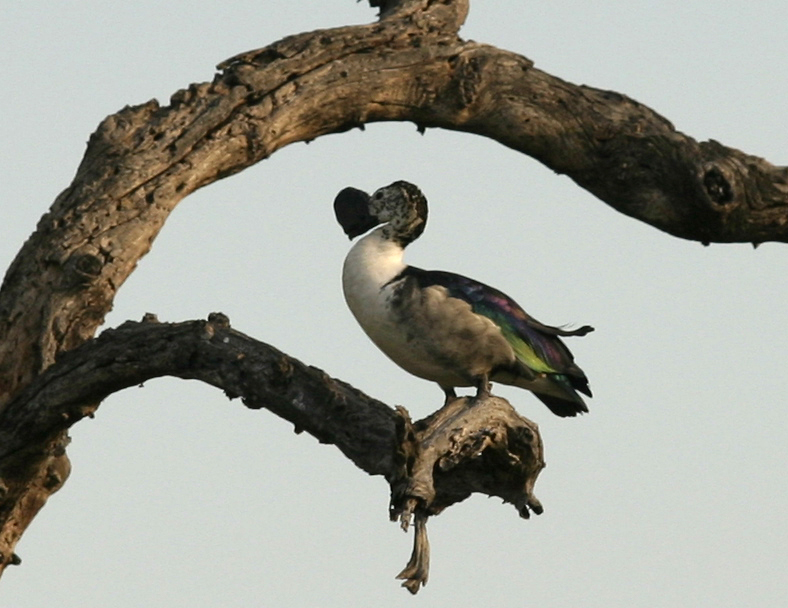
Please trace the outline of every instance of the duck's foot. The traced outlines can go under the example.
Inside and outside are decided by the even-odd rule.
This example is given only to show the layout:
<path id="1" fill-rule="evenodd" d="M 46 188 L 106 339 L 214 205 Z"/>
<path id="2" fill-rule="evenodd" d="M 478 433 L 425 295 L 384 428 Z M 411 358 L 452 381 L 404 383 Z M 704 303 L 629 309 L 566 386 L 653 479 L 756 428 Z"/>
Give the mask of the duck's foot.
<path id="1" fill-rule="evenodd" d="M 453 387 L 442 387 L 445 397 L 443 407 L 445 407 L 454 400 L 458 399 L 456 392 Z"/>

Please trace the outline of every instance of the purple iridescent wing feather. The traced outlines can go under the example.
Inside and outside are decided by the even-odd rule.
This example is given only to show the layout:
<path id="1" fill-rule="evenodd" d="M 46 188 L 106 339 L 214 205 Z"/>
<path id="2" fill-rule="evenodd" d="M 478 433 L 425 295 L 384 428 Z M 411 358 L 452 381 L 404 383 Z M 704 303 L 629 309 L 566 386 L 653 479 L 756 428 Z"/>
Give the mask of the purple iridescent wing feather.
<path id="1" fill-rule="evenodd" d="M 560 339 L 561 336 L 582 336 L 594 330 L 589 325 L 573 330 L 568 330 L 543 324 L 532 318 L 512 299 L 501 291 L 469 278 L 452 273 L 439 271 L 426 271 L 411 267 L 409 273 L 416 278 L 421 286 L 438 285 L 444 287 L 451 296 L 468 302 L 475 313 L 485 316 L 498 326 L 515 352 L 519 362 L 535 372 L 548 374 L 558 382 L 590 396 L 591 394 L 585 374 L 574 362 L 573 356 Z"/>

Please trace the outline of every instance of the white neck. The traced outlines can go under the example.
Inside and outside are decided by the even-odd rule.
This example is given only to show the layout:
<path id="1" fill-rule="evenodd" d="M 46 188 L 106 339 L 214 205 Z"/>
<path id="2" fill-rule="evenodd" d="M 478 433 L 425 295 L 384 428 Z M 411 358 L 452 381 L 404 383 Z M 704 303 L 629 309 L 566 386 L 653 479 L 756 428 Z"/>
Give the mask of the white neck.
<path id="1" fill-rule="evenodd" d="M 343 285 L 347 294 L 348 287 L 355 291 L 373 288 L 378 290 L 384 285 L 404 270 L 406 266 L 403 260 L 404 250 L 399 244 L 386 238 L 384 234 L 384 227 L 379 227 L 358 241 L 351 249 L 346 257 L 343 269 Z"/>

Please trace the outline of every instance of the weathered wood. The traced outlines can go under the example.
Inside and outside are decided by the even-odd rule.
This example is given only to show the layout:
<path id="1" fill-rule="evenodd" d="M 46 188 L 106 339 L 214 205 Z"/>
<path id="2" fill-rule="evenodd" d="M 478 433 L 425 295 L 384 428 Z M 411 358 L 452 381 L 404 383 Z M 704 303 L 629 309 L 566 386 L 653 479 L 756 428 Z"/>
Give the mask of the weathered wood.
<path id="1" fill-rule="evenodd" d="M 382 23 L 315 32 L 289 37 L 254 55 L 263 64 L 254 68 L 239 62 L 209 82 L 174 93 L 168 106 L 161 107 L 155 100 L 136 107 L 127 107 L 103 121 L 91 138 L 72 184 L 57 197 L 9 268 L 0 291 L 0 427 L 4 426 L 3 408 L 60 354 L 90 339 L 111 308 L 116 292 L 151 246 L 168 215 L 184 197 L 195 190 L 256 163 L 288 143 L 312 139 L 324 133 L 342 131 L 359 124 L 355 106 L 344 112 L 334 102 L 321 109 L 322 100 L 311 87 L 320 87 L 321 73 L 333 78 L 344 69 L 336 69 L 348 55 L 375 56 L 420 39 L 446 39 L 455 35 L 467 10 L 467 0 L 434 3 L 417 0 L 384 3 Z M 50 483 L 51 472 L 70 468 L 63 448 L 68 437 L 62 433 L 30 449 L 27 460 L 13 469 L 21 473 L 0 481 L 0 572 L 15 559 L 12 551 L 24 530 L 58 484 Z M 357 87 L 362 88 L 358 73 L 353 75 Z"/>
<path id="2" fill-rule="evenodd" d="M 231 398 L 240 397 L 246 407 L 254 409 L 266 408 L 294 424 L 296 432 L 306 431 L 322 442 L 334 444 L 355 464 L 371 475 L 388 475 L 393 468 L 396 416 L 393 409 L 314 367 L 308 366 L 276 349 L 232 329 L 225 315 L 213 314 L 208 320 L 177 323 L 161 323 L 149 318 L 140 323 L 128 322 L 62 355 L 7 406 L 0 432 L 0 479 L 6 463 L 15 455 L 51 436 L 55 436 L 86 416 L 91 416 L 100 402 L 110 394 L 156 377 L 167 376 L 200 380 L 221 389 Z"/>
<path id="3" fill-rule="evenodd" d="M 422 129 L 439 127 L 483 135 L 535 158 L 573 180 L 616 209 L 674 235 L 704 242 L 788 241 L 788 170 L 715 142 L 700 143 L 676 131 L 665 118 L 621 94 L 571 84 L 541 71 L 520 55 L 458 38 L 458 31 L 468 11 L 468 0 L 371 0 L 382 11 L 379 23 L 299 34 L 224 62 L 212 82 L 193 85 L 173 95 L 168 106 L 153 101 L 109 115 L 93 134 L 72 184 L 60 194 L 13 262 L 0 289 L 0 429 L 11 423 L 4 409 L 62 354 L 90 340 L 110 309 L 116 293 L 150 247 L 171 211 L 188 193 L 263 160 L 286 145 L 378 121 L 412 121 Z M 0 570 L 13 561 L 16 542 L 51 492 L 60 487 L 68 472 L 65 431 L 41 432 L 39 441 L 11 454 L 14 463 L 0 463 L 6 477 L 0 480 Z M 97 403 L 80 403 L 77 410 L 88 413 Z"/>
<path id="4" fill-rule="evenodd" d="M 47 468 L 44 485 L 29 492 L 28 468 L 42 464 L 30 451 L 61 437 L 67 428 L 94 412 L 101 400 L 116 391 L 165 375 L 207 382 L 253 409 L 266 408 L 294 424 L 296 432 L 306 431 L 322 442 L 335 444 L 349 459 L 368 474 L 385 476 L 392 488 L 390 515 L 406 528 L 412 515 L 415 519 L 414 548 L 409 566 L 399 575 L 413 594 L 427 581 L 429 566 L 426 519 L 478 491 L 513 503 L 522 517 L 543 510 L 533 494 L 533 486 L 544 464 L 541 438 L 535 423 L 519 416 L 505 400 L 493 397 L 480 402 L 457 398 L 426 419 L 413 424 L 403 407 L 396 410 L 270 346 L 231 329 L 225 315 L 212 314 L 206 322 L 158 323 L 152 316 L 140 323 L 128 322 L 64 354 L 7 405 L 0 433 L 0 476 L 7 494 L 23 493 L 27 500 L 39 500 L 64 482 L 68 472 Z"/>
<path id="5" fill-rule="evenodd" d="M 414 594 L 427 582 L 429 571 L 429 548 L 426 526 L 427 519 L 476 492 L 499 497 L 514 505 L 521 517 L 529 518 L 531 512 L 541 514 L 543 509 L 533 490 L 537 477 L 545 465 L 542 440 L 536 424 L 518 414 L 506 400 L 492 396 L 485 398 L 454 398 L 424 420 L 412 423 L 406 409 L 398 407 L 396 467 L 389 477 L 391 488 L 390 516 L 392 520 L 399 520 L 406 531 L 412 518 L 414 525 L 414 546 L 410 560 L 398 577 L 404 579 L 403 586 Z"/>

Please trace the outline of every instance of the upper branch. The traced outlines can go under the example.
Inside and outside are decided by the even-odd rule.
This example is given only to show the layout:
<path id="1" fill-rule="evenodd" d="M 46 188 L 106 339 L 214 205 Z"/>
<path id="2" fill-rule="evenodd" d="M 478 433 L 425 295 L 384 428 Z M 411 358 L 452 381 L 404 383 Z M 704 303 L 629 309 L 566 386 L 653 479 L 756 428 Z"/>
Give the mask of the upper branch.
<path id="1" fill-rule="evenodd" d="M 456 32 L 467 10 L 467 0 L 381 2 L 383 17 L 379 23 L 299 34 L 223 62 L 213 82 L 194 85 L 173 95 L 169 106 L 160 107 L 155 101 L 123 110 L 105 119 L 90 139 L 85 156 L 70 187 L 59 196 L 9 270 L 0 293 L 0 406 L 36 373 L 50 365 L 58 351 L 71 348 L 92 336 L 111 306 L 114 294 L 146 252 L 174 206 L 190 192 L 261 161 L 286 145 L 378 121 L 412 121 L 421 128 L 440 127 L 484 135 L 531 156 L 572 179 L 620 211 L 676 235 L 705 242 L 788 240 L 788 170 L 713 142 L 700 143 L 676 131 L 666 119 L 623 95 L 570 84 L 536 69 L 521 55 L 460 39 Z M 32 342 L 26 338 L 32 333 L 41 336 Z"/>

